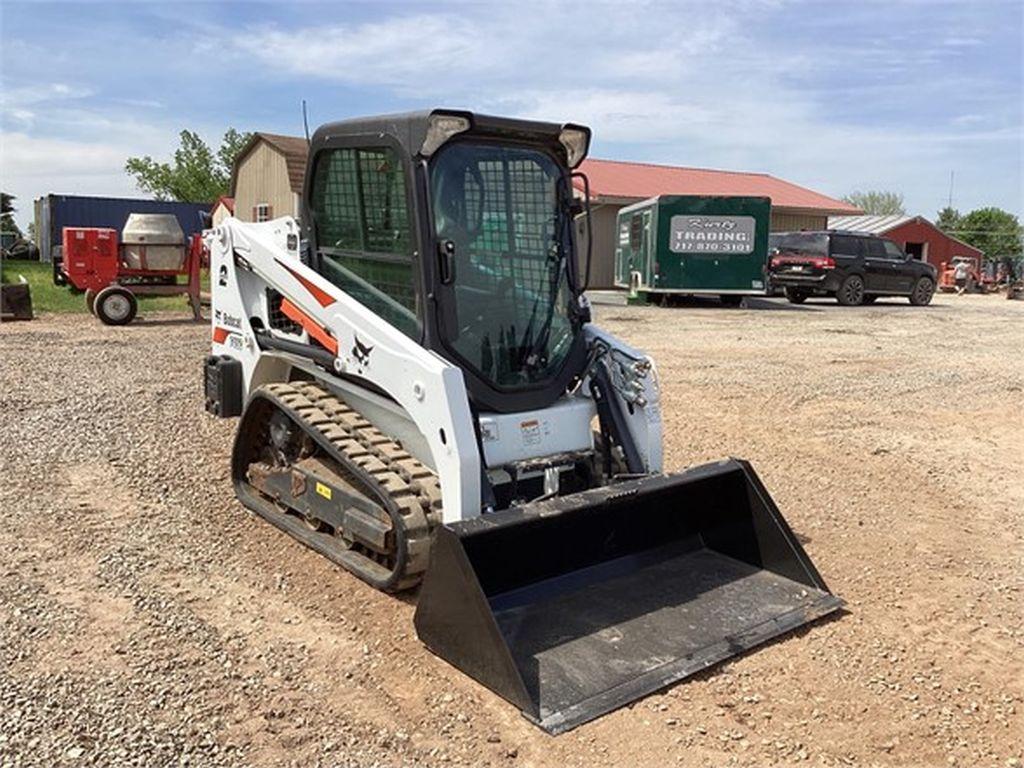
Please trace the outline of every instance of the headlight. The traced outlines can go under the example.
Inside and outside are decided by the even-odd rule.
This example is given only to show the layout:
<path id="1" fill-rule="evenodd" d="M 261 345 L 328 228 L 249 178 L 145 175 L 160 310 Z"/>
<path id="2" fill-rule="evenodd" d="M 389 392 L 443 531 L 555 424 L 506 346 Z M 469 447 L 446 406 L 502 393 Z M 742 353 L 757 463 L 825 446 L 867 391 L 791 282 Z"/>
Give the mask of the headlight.
<path id="1" fill-rule="evenodd" d="M 566 148 L 568 165 L 572 170 L 576 168 L 586 155 L 589 147 L 590 133 L 588 129 L 574 126 L 565 126 L 559 134 L 559 141 Z"/>
<path id="2" fill-rule="evenodd" d="M 459 115 L 435 114 L 430 116 L 427 134 L 420 151 L 422 155 L 429 156 L 454 135 L 468 130 L 471 126 L 469 118 Z"/>

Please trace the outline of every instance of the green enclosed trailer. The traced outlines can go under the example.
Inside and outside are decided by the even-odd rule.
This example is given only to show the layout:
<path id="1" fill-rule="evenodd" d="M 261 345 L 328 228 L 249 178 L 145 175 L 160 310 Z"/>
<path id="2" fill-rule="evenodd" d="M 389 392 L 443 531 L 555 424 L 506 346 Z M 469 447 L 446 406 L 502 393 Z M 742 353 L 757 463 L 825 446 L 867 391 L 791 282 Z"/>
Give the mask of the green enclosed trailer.
<path id="1" fill-rule="evenodd" d="M 719 296 L 725 303 L 738 304 L 744 295 L 767 295 L 767 256 L 771 206 L 770 199 L 761 197 L 687 196 L 665 195 L 649 199 L 624 208 L 618 213 L 615 281 L 617 287 L 629 289 L 631 296 L 648 299 L 674 294 L 707 294 Z"/>

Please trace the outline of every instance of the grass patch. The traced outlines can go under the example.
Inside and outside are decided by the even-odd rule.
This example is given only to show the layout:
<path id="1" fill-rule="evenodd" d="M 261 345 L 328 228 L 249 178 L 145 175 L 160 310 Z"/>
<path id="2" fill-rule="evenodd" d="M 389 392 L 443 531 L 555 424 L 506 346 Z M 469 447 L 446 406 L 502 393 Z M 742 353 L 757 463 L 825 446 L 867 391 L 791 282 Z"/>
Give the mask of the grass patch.
<path id="1" fill-rule="evenodd" d="M 47 263 L 15 260 L 3 260 L 0 264 L 0 278 L 4 282 L 20 282 L 19 276 L 23 276 L 30 286 L 34 312 L 75 313 L 89 313 L 85 303 L 84 294 L 73 290 L 67 286 L 62 287 L 54 285 L 52 278 L 52 265 Z M 189 311 L 186 296 L 138 296 L 140 312 L 168 310 Z M 201 290 L 209 290 L 209 277 L 204 271 L 201 277 Z"/>

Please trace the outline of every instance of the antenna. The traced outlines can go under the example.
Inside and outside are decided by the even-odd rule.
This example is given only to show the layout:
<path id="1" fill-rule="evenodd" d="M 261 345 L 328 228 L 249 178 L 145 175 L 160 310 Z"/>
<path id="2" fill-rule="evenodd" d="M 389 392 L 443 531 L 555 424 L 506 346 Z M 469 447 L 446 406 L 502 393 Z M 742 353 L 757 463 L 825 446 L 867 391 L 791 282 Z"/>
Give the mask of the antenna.
<path id="1" fill-rule="evenodd" d="M 954 175 L 954 170 L 950 170 L 950 175 L 949 192 L 948 199 L 948 207 L 952 208 L 953 197 Z"/>
<path id="2" fill-rule="evenodd" d="M 306 100 L 303 98 L 301 102 L 302 106 L 302 111 L 304 130 L 306 140 L 308 145 L 310 142 L 310 137 L 308 121 L 307 108 Z"/>

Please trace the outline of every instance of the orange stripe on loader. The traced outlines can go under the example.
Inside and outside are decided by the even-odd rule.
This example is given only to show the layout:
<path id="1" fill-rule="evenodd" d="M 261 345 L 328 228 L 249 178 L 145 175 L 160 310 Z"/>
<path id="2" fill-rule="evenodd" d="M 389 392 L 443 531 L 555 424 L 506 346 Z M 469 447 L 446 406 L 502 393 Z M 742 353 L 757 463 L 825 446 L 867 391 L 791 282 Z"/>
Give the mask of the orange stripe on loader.
<path id="1" fill-rule="evenodd" d="M 335 338 L 315 321 L 284 297 L 281 303 L 281 310 L 288 318 L 297 323 L 314 339 L 334 355 L 338 354 L 338 344 Z"/>
<path id="2" fill-rule="evenodd" d="M 326 307 L 334 303 L 336 299 L 328 293 L 321 289 L 310 281 L 282 262 L 278 260 L 278 264 L 286 269 L 314 298 L 321 306 Z"/>

